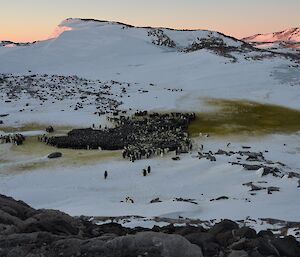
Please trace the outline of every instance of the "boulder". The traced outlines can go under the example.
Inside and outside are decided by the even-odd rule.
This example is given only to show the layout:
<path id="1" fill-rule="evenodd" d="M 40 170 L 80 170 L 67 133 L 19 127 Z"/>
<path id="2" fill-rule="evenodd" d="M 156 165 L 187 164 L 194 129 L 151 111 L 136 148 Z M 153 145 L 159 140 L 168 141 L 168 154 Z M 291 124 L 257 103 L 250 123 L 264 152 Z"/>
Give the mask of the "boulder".
<path id="1" fill-rule="evenodd" d="M 257 234 L 255 230 L 251 228 L 245 226 L 240 228 L 236 230 L 235 231 L 235 235 L 240 237 L 241 238 L 250 238 L 248 239 L 256 238 L 257 236 Z"/>
<path id="2" fill-rule="evenodd" d="M 257 236 L 260 237 L 268 237 L 266 238 L 270 237 L 273 237 L 274 235 L 272 231 L 268 230 L 262 230 L 258 232 Z"/>
<path id="3" fill-rule="evenodd" d="M 110 252 L 110 256 L 144 256 L 147 252 L 147 256 L 168 257 L 202 257 L 203 255 L 201 249 L 197 246 L 191 243 L 183 237 L 178 235 L 170 235 L 162 233 L 150 232 L 141 232 L 134 235 L 130 235 L 119 237 L 107 242 L 105 246 Z"/>
<path id="4" fill-rule="evenodd" d="M 273 240 L 272 239 L 272 244 L 273 244 L 280 254 L 281 256 L 292 257 L 299 257 L 300 255 L 300 243 L 292 236 L 288 236 L 284 238 L 277 238 Z"/>
<path id="5" fill-rule="evenodd" d="M 234 250 L 235 251 L 230 252 L 228 256 L 229 257 L 249 257 L 248 253 L 246 251 L 242 250 L 238 251 Z"/>
<path id="6" fill-rule="evenodd" d="M 208 232 L 216 236 L 218 234 L 223 233 L 229 231 L 235 230 L 239 228 L 238 224 L 230 220 L 225 219 L 220 222 L 214 225 Z"/>
<path id="7" fill-rule="evenodd" d="M 219 244 L 217 243 L 215 238 L 212 234 L 203 232 L 197 232 L 199 233 L 194 233 L 186 235 L 185 234 L 185 238 L 193 244 L 197 245 L 202 249 L 204 256 L 217 256 L 221 248 Z"/>
<path id="8" fill-rule="evenodd" d="M 26 220 L 23 225 L 21 232 L 28 233 L 43 231 L 48 232 L 55 235 L 78 235 L 79 231 L 78 227 L 80 226 L 80 222 L 72 217 L 66 214 L 59 211 L 51 210 L 42 210 L 37 214 L 33 215 L 31 218 Z"/>
<path id="9" fill-rule="evenodd" d="M 0 210 L 2 210 L 4 214 L 5 213 L 15 217 L 21 220 L 24 220 L 36 213 L 36 210 L 35 210 L 28 205 L 22 201 L 17 201 L 10 197 L 4 196 L 5 195 L 0 195 Z M 1 221 L 1 217 L 0 215 L 0 219 Z"/>
<path id="10" fill-rule="evenodd" d="M 50 159 L 58 158 L 62 157 L 62 153 L 60 152 L 54 152 L 50 154 L 46 157 Z"/>

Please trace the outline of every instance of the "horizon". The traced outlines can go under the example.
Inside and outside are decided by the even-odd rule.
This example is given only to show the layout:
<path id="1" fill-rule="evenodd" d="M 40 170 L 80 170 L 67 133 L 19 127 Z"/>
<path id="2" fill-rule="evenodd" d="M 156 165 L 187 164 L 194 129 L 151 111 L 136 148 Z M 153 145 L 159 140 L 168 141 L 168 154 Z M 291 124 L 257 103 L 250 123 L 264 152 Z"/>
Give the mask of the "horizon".
<path id="1" fill-rule="evenodd" d="M 12 0 L 2 4 L 3 13 L 0 18 L 1 29 L 0 34 L 0 40 L 6 40 L 16 42 L 28 42 L 45 40 L 51 35 L 60 22 L 68 18 L 76 18 L 104 20 L 120 22 L 140 27 L 144 26 L 159 27 L 164 27 L 176 29 L 186 29 L 190 30 L 199 29 L 217 31 L 239 39 L 257 34 L 261 34 L 280 31 L 290 28 L 299 27 L 300 23 L 300 19 L 296 12 L 300 7 L 300 1 L 292 0 L 287 4 L 281 0 L 279 3 L 272 3 L 275 1 L 267 0 L 262 3 L 258 0 L 248 1 L 241 3 L 237 0 L 228 0 L 222 4 L 218 3 L 218 0 L 204 1 L 189 0 L 189 2 L 165 0 L 164 2 L 155 0 L 150 3 L 136 0 L 128 0 L 126 3 L 120 0 L 104 1 L 91 0 L 87 3 L 81 0 L 54 0 L 49 3 L 37 0 L 30 0 L 21 3 L 16 0 Z M 255 21 L 248 13 L 254 13 Z"/>

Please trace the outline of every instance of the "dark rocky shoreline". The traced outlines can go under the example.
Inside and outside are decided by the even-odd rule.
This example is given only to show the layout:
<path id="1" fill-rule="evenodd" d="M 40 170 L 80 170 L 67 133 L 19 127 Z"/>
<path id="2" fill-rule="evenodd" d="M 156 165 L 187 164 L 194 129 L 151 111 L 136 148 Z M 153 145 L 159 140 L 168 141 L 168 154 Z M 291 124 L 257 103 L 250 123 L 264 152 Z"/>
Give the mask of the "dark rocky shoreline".
<path id="1" fill-rule="evenodd" d="M 0 257 L 55 257 L 59 256 L 68 257 L 82 256 L 93 257 L 99 256 L 106 257 L 138 257 L 142 256 L 155 257 L 199 257 L 203 256 L 246 257 L 282 256 L 291 257 L 300 257 L 300 243 L 292 236 L 280 237 L 269 231 L 262 231 L 258 232 L 248 227 L 241 227 L 235 222 L 228 220 L 221 221 L 209 229 L 199 226 L 186 225 L 177 227 L 173 225 L 161 227 L 155 226 L 151 229 L 138 227 L 133 229 L 124 227 L 116 223 L 109 223 L 101 225 L 96 225 L 84 217 L 75 218 L 59 211 L 51 210 L 37 210 L 22 202 L 0 194 Z"/>

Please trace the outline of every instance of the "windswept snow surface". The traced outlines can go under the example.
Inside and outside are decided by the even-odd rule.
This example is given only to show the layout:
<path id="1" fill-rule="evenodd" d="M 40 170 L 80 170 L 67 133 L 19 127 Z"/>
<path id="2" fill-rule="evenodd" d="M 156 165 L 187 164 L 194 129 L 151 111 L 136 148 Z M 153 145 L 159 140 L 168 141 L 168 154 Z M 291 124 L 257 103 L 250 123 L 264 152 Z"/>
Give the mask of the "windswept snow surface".
<path id="1" fill-rule="evenodd" d="M 298 63 L 283 56 L 244 47 L 244 43 L 216 32 L 204 31 L 182 31 L 166 29 L 138 28 L 114 22 L 73 19 L 67 19 L 59 27 L 63 29 L 53 38 L 30 45 L 8 48 L 0 46 L 0 73 L 4 74 L 0 83 L 0 114 L 10 114 L 0 118 L 6 126 L 15 127 L 34 122 L 56 125 L 88 126 L 105 122 L 105 114 L 101 119 L 95 114 L 96 108 L 109 108 L 111 104 L 120 103 L 120 110 L 155 110 L 200 111 L 207 107 L 200 100 L 206 98 L 246 99 L 300 109 L 300 69 Z M 289 135 L 271 135 L 263 138 L 237 139 L 204 138 L 196 139 L 196 144 L 203 144 L 206 150 L 216 151 L 225 148 L 229 140 L 233 142 L 228 150 L 240 150 L 243 143 L 252 146 L 251 151 L 265 151 L 266 157 L 274 162 L 279 161 L 288 165 L 283 168 L 283 178 L 268 176 L 262 177 L 260 172 L 244 170 L 241 166 L 231 165 L 229 161 L 237 161 L 236 156 L 219 156 L 216 162 L 196 158 L 197 151 L 181 156 L 181 160 L 176 162 L 171 159 L 172 153 L 166 157 L 140 161 L 133 163 L 116 158 L 75 167 L 69 164 L 57 166 L 55 160 L 48 160 L 38 154 L 29 158 L 47 162 L 49 168 L 7 173 L 1 170 L 11 164 L 0 160 L 0 187 L 0 192 L 25 201 L 37 208 L 53 208 L 62 210 L 74 215 L 117 216 L 124 215 L 159 216 L 175 218 L 182 217 L 205 219 L 222 218 L 243 219 L 249 216 L 255 218 L 274 218 L 299 221 L 300 206 L 298 182 L 296 178 L 286 178 L 289 171 L 299 172 L 300 165 L 299 134 Z M 280 187 L 280 191 L 268 195 L 266 190 L 259 191 L 252 195 L 248 187 L 241 184 L 253 181 L 255 185 Z M 222 46 L 217 50 L 213 47 L 200 49 L 190 52 L 186 51 L 193 43 L 197 46 L 212 40 Z M 150 164 L 153 169 L 149 176 L 143 177 L 141 171 Z M 0 145 L 0 153 L 9 151 L 10 145 Z M 229 200 L 209 201 L 221 196 L 228 196 Z M 134 204 L 122 202 L 127 196 L 132 197 Z M 109 171 L 108 181 L 103 179 L 104 169 Z M 161 198 L 161 203 L 150 204 L 151 199 Z M 176 198 L 193 199 L 194 203 L 176 200 Z"/>

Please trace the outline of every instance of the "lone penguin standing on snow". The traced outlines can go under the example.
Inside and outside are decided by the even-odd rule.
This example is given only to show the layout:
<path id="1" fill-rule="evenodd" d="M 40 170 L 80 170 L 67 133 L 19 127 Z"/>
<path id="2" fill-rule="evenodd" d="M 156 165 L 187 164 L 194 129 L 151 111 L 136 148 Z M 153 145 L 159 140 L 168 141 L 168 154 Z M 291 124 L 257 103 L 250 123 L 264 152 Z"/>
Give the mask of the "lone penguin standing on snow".
<path id="1" fill-rule="evenodd" d="M 147 172 L 149 175 L 151 171 L 151 167 L 149 165 L 147 168 Z"/>
<path id="2" fill-rule="evenodd" d="M 107 179 L 108 173 L 105 169 L 104 175 L 104 179 Z"/>
<path id="3" fill-rule="evenodd" d="M 146 169 L 143 169 L 143 176 L 147 176 L 147 172 Z"/>

